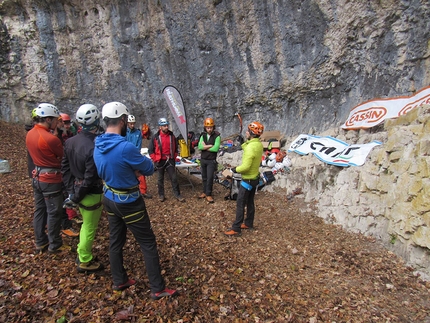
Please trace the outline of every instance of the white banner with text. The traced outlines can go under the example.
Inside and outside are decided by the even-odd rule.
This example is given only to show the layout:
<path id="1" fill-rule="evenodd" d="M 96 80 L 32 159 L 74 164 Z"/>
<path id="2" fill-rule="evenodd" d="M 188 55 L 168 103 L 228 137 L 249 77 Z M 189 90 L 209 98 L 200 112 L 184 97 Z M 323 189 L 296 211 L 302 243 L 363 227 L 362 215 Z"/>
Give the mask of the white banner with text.
<path id="1" fill-rule="evenodd" d="M 426 104 L 430 104 L 430 87 L 426 87 L 412 96 L 408 96 L 393 98 L 373 100 L 363 103 L 355 107 L 351 110 L 347 119 L 341 128 L 349 130 L 370 128 L 382 123 L 385 119 L 396 118 L 419 106 Z"/>
<path id="2" fill-rule="evenodd" d="M 295 152 L 301 155 L 306 155 L 310 153 L 314 154 L 320 160 L 328 164 L 345 167 L 352 166 L 360 166 L 364 164 L 367 157 L 371 150 L 376 146 L 383 144 L 377 140 L 367 144 L 359 144 L 349 145 L 346 143 L 330 136 L 322 137 L 312 135 L 300 134 L 291 144 L 287 152 Z"/>

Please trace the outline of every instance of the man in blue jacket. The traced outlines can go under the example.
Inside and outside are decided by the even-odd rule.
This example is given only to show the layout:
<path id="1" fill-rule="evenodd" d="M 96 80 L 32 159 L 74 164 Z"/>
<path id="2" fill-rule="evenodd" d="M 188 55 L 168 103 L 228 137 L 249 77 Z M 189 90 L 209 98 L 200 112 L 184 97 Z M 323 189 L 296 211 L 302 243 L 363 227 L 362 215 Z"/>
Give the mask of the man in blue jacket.
<path id="1" fill-rule="evenodd" d="M 154 171 L 152 161 L 146 157 L 141 155 L 139 150 L 132 144 L 125 139 L 127 128 L 127 117 L 130 111 L 124 104 L 117 102 L 111 102 L 104 105 L 102 109 L 102 117 L 107 127 L 105 133 L 97 137 L 95 144 L 94 159 L 99 175 L 105 181 L 103 205 L 108 216 L 110 235 L 109 258 L 114 285 L 113 290 L 123 290 L 135 284 L 135 280 L 129 279 L 123 264 L 123 250 L 127 237 L 127 228 L 131 231 L 139 245 L 144 257 L 151 293 L 151 298 L 156 299 L 177 295 L 177 291 L 166 288 L 165 283 L 162 277 L 156 239 L 152 229 L 146 206 L 139 189 L 137 176 L 144 175 L 152 175 Z"/>

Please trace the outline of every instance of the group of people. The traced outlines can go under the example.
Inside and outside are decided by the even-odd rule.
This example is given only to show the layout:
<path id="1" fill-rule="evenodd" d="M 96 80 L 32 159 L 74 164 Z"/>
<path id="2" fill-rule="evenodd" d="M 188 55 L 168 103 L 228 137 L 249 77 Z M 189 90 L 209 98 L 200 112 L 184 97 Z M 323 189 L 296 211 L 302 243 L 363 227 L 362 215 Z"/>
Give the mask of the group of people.
<path id="1" fill-rule="evenodd" d="M 64 120 L 56 106 L 48 103 L 42 103 L 32 111 L 33 127 L 27 132 L 26 143 L 30 159 L 35 164 L 31 174 L 35 203 L 33 225 L 37 252 L 58 253 L 72 249 L 64 244 L 60 232 L 64 209 L 72 210 L 78 208 L 83 220 L 79 235 L 76 264 L 78 272 L 95 272 L 105 267 L 93 257 L 92 248 L 102 210 L 106 212 L 109 225 L 109 258 L 114 290 L 123 290 L 135 284 L 135 280 L 129 278 L 123 263 L 123 249 L 126 242 L 127 229 L 131 231 L 143 254 L 153 299 L 177 295 L 177 291 L 166 287 L 162 276 L 156 238 L 152 229 L 144 199 L 153 197 L 147 192 L 146 176 L 150 176 L 156 171 L 158 175 L 158 195 L 161 202 L 165 201 L 164 176 L 166 171 L 171 181 L 174 197 L 181 202 L 185 201 L 181 194 L 176 176 L 175 163 L 178 153 L 177 142 L 165 117 L 158 120 L 159 131 L 150 139 L 148 151 L 150 158 L 141 154 L 142 136 L 140 130 L 135 128 L 135 118 L 124 104 L 111 101 L 103 106 L 101 114 L 97 107 L 91 104 L 84 104 L 76 111 L 76 120 L 79 124 L 80 131 L 63 142 L 58 135 L 58 123 Z M 254 196 L 259 180 L 259 169 L 263 148 L 259 140 L 264 128 L 258 121 L 248 125 L 247 140 L 242 146 L 244 152 L 241 164 L 231 170 L 242 174 L 242 181 L 237 200 L 236 218 L 231 229 L 224 233 L 229 236 L 240 235 L 241 229 L 252 229 L 255 211 Z M 214 202 L 212 191 L 217 163 L 216 159 L 221 140 L 211 117 L 204 120 L 204 131 L 200 137 L 198 147 L 201 152 L 201 168 L 203 184 L 203 191 L 199 197 L 210 203 Z M 101 119 L 107 128 L 101 133 Z M 64 190 L 68 195 L 64 200 Z"/>
<path id="2" fill-rule="evenodd" d="M 263 146 L 259 139 L 264 131 L 264 127 L 260 122 L 254 121 L 247 126 L 246 137 L 247 141 L 242 144 L 243 153 L 241 165 L 231 168 L 232 173 L 240 173 L 242 178 L 237 197 L 236 204 L 236 217 L 231 229 L 227 230 L 224 234 L 231 237 L 240 235 L 242 230 L 253 229 L 254 225 L 255 209 L 254 198 L 260 178 L 259 168 L 261 163 L 261 157 L 263 154 Z M 221 141 L 219 132 L 215 131 L 215 124 L 213 118 L 206 118 L 204 121 L 204 129 L 199 140 L 198 147 L 201 152 L 201 157 L 200 162 L 203 186 L 203 191 L 199 197 L 204 198 L 210 203 L 214 203 L 212 192 L 214 177 L 217 167 L 216 157 L 219 150 Z"/>
<path id="3" fill-rule="evenodd" d="M 144 257 L 151 290 L 151 297 L 156 300 L 164 297 L 176 295 L 178 291 L 166 288 L 164 280 L 162 276 L 157 245 L 143 197 L 139 188 L 139 177 L 152 175 L 154 171 L 153 163 L 149 158 L 142 156 L 134 144 L 125 139 L 129 112 L 126 106 L 118 102 L 104 104 L 101 114 L 95 105 L 83 104 L 76 113 L 76 120 L 82 127 L 80 132 L 65 142 L 64 147 L 60 139 L 53 134 L 57 127 L 60 112 L 53 104 L 43 103 L 33 110 L 34 127 L 27 132 L 26 145 L 34 165 L 32 180 L 35 203 L 35 209 L 33 221 L 35 236 L 36 252 L 58 253 L 71 250 L 71 247 L 64 244 L 60 233 L 63 208 L 79 208 L 83 221 L 79 236 L 77 264 L 78 272 L 92 272 L 101 270 L 104 266 L 93 258 L 92 247 L 102 209 L 106 211 L 109 224 L 109 258 L 114 290 L 123 290 L 135 284 L 135 280 L 129 278 L 123 264 L 123 250 L 126 240 L 127 228 L 131 231 L 139 244 Z M 106 126 L 105 132 L 98 136 L 101 115 Z M 64 201 L 63 194 L 63 184 L 68 192 L 68 196 Z"/>

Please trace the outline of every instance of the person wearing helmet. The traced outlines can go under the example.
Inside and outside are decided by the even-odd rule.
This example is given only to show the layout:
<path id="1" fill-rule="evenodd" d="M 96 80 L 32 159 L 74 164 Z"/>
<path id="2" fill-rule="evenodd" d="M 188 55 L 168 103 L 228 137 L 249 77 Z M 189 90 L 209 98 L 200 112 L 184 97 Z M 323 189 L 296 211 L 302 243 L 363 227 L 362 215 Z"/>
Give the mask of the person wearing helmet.
<path id="1" fill-rule="evenodd" d="M 64 143 L 67 139 L 68 139 L 76 135 L 77 131 L 75 125 L 73 124 L 71 119 L 69 115 L 65 113 L 61 113 L 60 115 L 62 120 L 62 139 Z"/>
<path id="2" fill-rule="evenodd" d="M 142 138 L 145 139 L 149 140 L 151 135 L 150 129 L 148 124 L 144 123 L 143 125 L 142 123 L 142 131 L 141 129 L 142 134 Z"/>
<path id="3" fill-rule="evenodd" d="M 254 225 L 254 219 L 255 211 L 254 198 L 257 186 L 258 186 L 260 177 L 259 168 L 263 152 L 263 146 L 260 141 L 260 137 L 263 133 L 264 127 L 260 122 L 254 121 L 249 124 L 246 134 L 247 141 L 241 145 L 243 152 L 242 161 L 241 165 L 233 168 L 232 171 L 242 174 L 242 179 L 237 198 L 236 205 L 236 218 L 231 228 L 225 232 L 225 235 L 230 236 L 239 236 L 242 229 L 252 229 Z M 246 205 L 246 217 L 244 220 L 244 211 Z"/>
<path id="4" fill-rule="evenodd" d="M 178 291 L 166 288 L 164 280 L 161 274 L 161 268 L 156 240 L 145 204 L 144 200 L 140 192 L 136 175 L 151 176 L 154 171 L 152 160 L 140 154 L 139 149 L 125 139 L 129 112 L 128 108 L 120 102 L 111 102 L 104 105 L 102 109 L 102 116 L 106 126 L 105 133 L 97 137 L 95 142 L 94 159 L 98 173 L 105 183 L 103 190 L 104 194 L 103 204 L 108 217 L 110 235 L 109 252 L 110 266 L 115 290 L 123 290 L 135 284 L 135 280 L 129 278 L 123 264 L 123 248 L 127 239 L 127 228 L 131 231 L 139 245 L 144 256 L 151 294 L 151 298 L 156 299 L 176 295 Z"/>
<path id="5" fill-rule="evenodd" d="M 94 147 L 94 143 L 100 123 L 100 113 L 96 106 L 89 104 L 84 104 L 77 109 L 76 118 L 82 127 L 81 132 L 67 140 L 64 144 L 64 154 L 61 165 L 61 170 L 63 177 L 63 182 L 67 192 L 68 197 L 64 202 L 63 207 L 69 210 L 75 210 L 78 206 L 83 220 L 79 236 L 77 267 L 78 272 L 94 272 L 105 268 L 101 263 L 95 261 L 92 252 L 93 243 L 102 211 L 102 200 L 103 186 L 102 181 L 97 172 L 93 157 Z"/>
<path id="6" fill-rule="evenodd" d="M 169 123 L 166 118 L 160 118 L 158 121 L 159 130 L 158 131 L 151 140 L 148 149 L 149 154 L 157 169 L 158 175 L 158 180 L 157 182 L 159 199 L 161 203 L 165 200 L 164 177 L 166 171 L 170 179 L 174 195 L 178 201 L 183 202 L 186 200 L 181 196 L 176 174 L 176 158 L 178 155 L 178 144 L 173 132 L 169 130 Z"/>
<path id="7" fill-rule="evenodd" d="M 59 139 L 50 132 L 55 129 L 60 115 L 58 109 L 54 105 L 47 103 L 40 103 L 34 112 L 36 114 L 34 127 L 27 133 L 26 140 L 26 145 L 30 155 L 35 165 L 32 181 L 35 203 L 35 209 L 33 221 L 35 236 L 36 252 L 41 253 L 46 250 L 51 253 L 57 253 L 71 250 L 70 246 L 64 245 L 60 233 L 63 214 L 63 199 L 62 178 L 60 168 L 63 155 L 63 145 Z"/>
<path id="8" fill-rule="evenodd" d="M 73 228 L 72 218 L 77 217 L 77 212 L 73 209 L 63 209 L 62 229 L 61 232 L 66 235 L 70 237 L 78 237 L 79 233 Z M 58 119 L 56 128 L 52 132 L 55 136 L 59 138 L 64 147 L 64 141 L 69 138 L 67 136 L 63 136 L 64 132 L 63 116 L 66 120 L 68 116 L 70 121 L 70 118 L 67 114 L 60 113 Z M 65 199 L 68 195 L 65 189 L 63 191 Z"/>
<path id="9" fill-rule="evenodd" d="M 221 141 L 219 132 L 215 131 L 215 124 L 213 118 L 206 118 L 204 121 L 204 125 L 203 132 L 198 143 L 198 147 L 201 152 L 201 157 L 200 161 L 203 186 L 203 191 L 199 198 L 205 198 L 208 203 L 215 203 L 212 194 L 214 176 L 217 169 L 217 160 L 216 162 L 217 153 L 219 150 Z"/>
<path id="10" fill-rule="evenodd" d="M 34 126 L 37 122 L 38 118 L 36 112 L 37 108 L 34 108 L 31 113 L 31 122 L 30 124 L 26 124 L 24 125 L 25 129 L 26 132 L 30 131 Z M 27 152 L 27 157 L 28 175 L 31 180 L 33 178 L 33 174 L 32 174 L 35 167 L 34 163 L 30 155 L 28 149 Z"/>
<path id="11" fill-rule="evenodd" d="M 140 150 L 142 146 L 142 134 L 140 130 L 140 129 L 135 128 L 135 125 L 136 121 L 135 116 L 131 115 L 128 116 L 127 124 L 128 128 L 127 129 L 126 139 L 134 145 Z M 145 176 L 141 175 L 138 179 L 139 179 L 139 188 L 141 193 L 144 198 L 149 198 L 147 199 L 153 198 L 151 194 L 147 193 L 147 185 Z"/>

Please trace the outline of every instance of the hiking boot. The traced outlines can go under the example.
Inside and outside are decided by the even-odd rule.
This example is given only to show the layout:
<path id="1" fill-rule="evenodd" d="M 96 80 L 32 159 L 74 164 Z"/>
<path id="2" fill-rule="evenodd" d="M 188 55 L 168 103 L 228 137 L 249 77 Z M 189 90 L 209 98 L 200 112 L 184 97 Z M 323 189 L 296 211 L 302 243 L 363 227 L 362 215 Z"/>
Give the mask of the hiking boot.
<path id="1" fill-rule="evenodd" d="M 185 202 L 185 199 L 180 195 L 175 197 L 177 198 L 176 199 L 181 202 Z"/>
<path id="2" fill-rule="evenodd" d="M 96 262 L 93 260 L 92 260 L 88 262 L 79 262 L 78 266 L 77 267 L 77 271 L 81 273 L 88 272 L 95 272 L 104 269 L 104 266 L 100 263 Z"/>
<path id="3" fill-rule="evenodd" d="M 41 254 L 48 249 L 49 243 L 47 243 L 41 246 L 36 246 L 36 254 Z"/>
<path id="4" fill-rule="evenodd" d="M 126 283 L 116 286 L 114 284 L 113 288 L 112 286 L 113 290 L 117 291 L 121 291 L 126 289 L 136 284 L 136 281 L 132 279 L 129 279 Z"/>
<path id="5" fill-rule="evenodd" d="M 166 201 L 165 200 L 165 199 L 164 195 L 160 195 L 159 197 L 159 201 L 162 202 Z"/>
<path id="6" fill-rule="evenodd" d="M 148 193 L 144 193 L 146 194 L 142 194 L 143 197 L 147 199 L 152 199 L 152 195 Z"/>
<path id="7" fill-rule="evenodd" d="M 151 298 L 155 300 L 158 300 L 164 297 L 170 297 L 178 295 L 178 294 L 177 290 L 174 290 L 166 288 L 165 289 L 159 292 L 155 293 L 151 293 Z"/>
<path id="8" fill-rule="evenodd" d="M 224 232 L 225 235 L 230 237 L 239 236 L 241 235 L 241 232 L 233 231 L 235 230 L 231 229 L 228 231 Z"/>
<path id="9" fill-rule="evenodd" d="M 71 246 L 65 245 L 63 243 L 63 245 L 56 249 L 52 250 L 53 249 L 48 249 L 48 252 L 52 254 L 55 254 L 64 252 L 68 252 L 72 250 Z"/>
<path id="10" fill-rule="evenodd" d="M 75 231 L 73 228 L 69 228 L 67 229 L 61 230 L 62 233 L 70 237 L 77 237 L 79 236 L 79 232 Z"/>
<path id="11" fill-rule="evenodd" d="M 206 196 L 206 201 L 210 203 L 214 203 L 214 200 L 212 196 Z"/>
<path id="12" fill-rule="evenodd" d="M 206 194 L 204 193 L 200 193 L 202 194 L 197 197 L 201 199 L 206 198 Z"/>
<path id="13" fill-rule="evenodd" d="M 241 229 L 253 229 L 253 227 L 250 227 L 246 225 L 243 223 L 241 225 Z"/>

